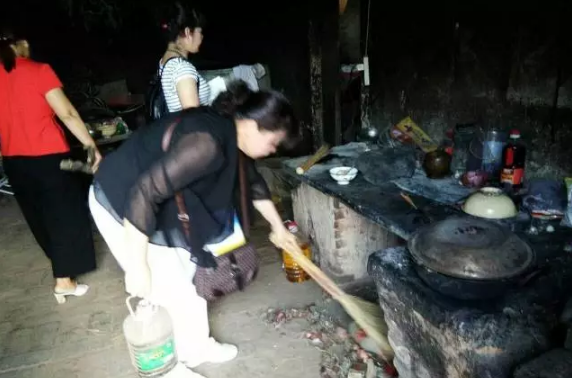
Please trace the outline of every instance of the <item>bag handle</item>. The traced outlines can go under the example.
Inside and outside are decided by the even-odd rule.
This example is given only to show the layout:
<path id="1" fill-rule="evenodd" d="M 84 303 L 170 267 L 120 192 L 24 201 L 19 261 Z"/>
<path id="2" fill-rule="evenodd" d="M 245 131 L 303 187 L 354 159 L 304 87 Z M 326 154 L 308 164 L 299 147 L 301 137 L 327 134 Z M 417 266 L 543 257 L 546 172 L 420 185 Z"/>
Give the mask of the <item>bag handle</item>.
<path id="1" fill-rule="evenodd" d="M 239 183 L 240 191 L 240 200 L 242 225 L 243 231 L 247 238 L 249 235 L 249 225 L 250 227 L 246 194 L 246 174 L 245 174 L 243 157 L 241 151 L 239 151 L 238 162 Z M 182 224 L 184 233 L 188 240 L 190 240 L 190 218 L 187 211 L 182 192 L 178 191 L 175 195 L 175 198 L 178 210 L 178 218 Z M 175 129 L 182 119 L 178 118 L 169 125 L 163 136 L 162 143 L 162 150 L 167 153 Z"/>

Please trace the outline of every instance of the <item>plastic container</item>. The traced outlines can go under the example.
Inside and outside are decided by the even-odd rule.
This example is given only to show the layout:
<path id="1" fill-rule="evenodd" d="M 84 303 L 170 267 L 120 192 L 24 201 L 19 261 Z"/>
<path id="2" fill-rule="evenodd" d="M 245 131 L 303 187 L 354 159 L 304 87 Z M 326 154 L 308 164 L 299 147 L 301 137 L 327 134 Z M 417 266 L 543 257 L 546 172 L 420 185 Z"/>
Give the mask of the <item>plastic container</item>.
<path id="1" fill-rule="evenodd" d="M 281 251 L 283 263 L 283 268 L 286 274 L 286 278 L 291 282 L 296 283 L 300 283 L 309 280 L 310 276 L 302 269 L 290 255 L 285 249 Z M 311 259 L 312 255 L 311 248 L 309 242 L 302 237 L 298 232 L 298 228 L 297 224 L 293 221 L 286 221 L 285 224 L 289 231 L 296 235 L 299 241 L 300 248 L 301 248 L 305 256 Z"/>
<path id="2" fill-rule="evenodd" d="M 134 312 L 130 302 L 133 297 L 128 297 L 126 303 L 130 313 L 124 321 L 123 326 L 124 335 L 127 342 L 132 363 L 137 370 L 139 377 L 144 378 L 149 378 L 162 377 L 174 369 L 178 362 L 178 358 L 176 352 L 171 319 L 168 313 L 164 308 L 152 304 L 146 300 L 140 300 Z"/>
<path id="3" fill-rule="evenodd" d="M 451 170 L 457 178 L 461 177 L 466 172 L 472 170 L 468 167 L 468 163 L 471 156 L 471 143 L 474 143 L 474 140 L 478 138 L 478 129 L 476 125 L 472 124 L 462 124 L 456 126 L 453 137 L 453 151 L 451 165 Z M 478 169 L 482 168 L 479 161 Z"/>
<path id="4" fill-rule="evenodd" d="M 502 159 L 503 151 L 506 141 L 506 133 L 494 128 L 490 128 L 486 133 L 483 143 L 482 168 L 488 175 L 490 181 L 497 184 L 500 180 L 500 175 L 502 168 Z"/>

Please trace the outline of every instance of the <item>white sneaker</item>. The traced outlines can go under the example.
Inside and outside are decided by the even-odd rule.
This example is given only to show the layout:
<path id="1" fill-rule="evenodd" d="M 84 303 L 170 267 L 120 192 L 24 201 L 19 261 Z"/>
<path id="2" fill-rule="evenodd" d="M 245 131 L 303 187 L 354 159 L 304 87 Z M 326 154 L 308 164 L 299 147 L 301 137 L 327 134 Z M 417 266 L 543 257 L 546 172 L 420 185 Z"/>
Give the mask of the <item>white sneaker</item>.
<path id="1" fill-rule="evenodd" d="M 189 369 L 184 365 L 180 363 L 178 363 L 173 370 L 169 371 L 164 377 L 165 378 L 205 378 L 204 376 L 197 373 Z"/>
<path id="2" fill-rule="evenodd" d="M 206 348 L 208 348 L 205 352 L 201 361 L 199 362 L 184 361 L 185 366 L 192 368 L 196 367 L 204 363 L 222 363 L 230 361 L 236 358 L 238 354 L 238 349 L 235 345 L 220 343 L 214 341 Z"/>
<path id="3" fill-rule="evenodd" d="M 222 363 L 230 361 L 236 358 L 238 354 L 238 350 L 237 346 L 231 344 L 227 344 L 215 342 L 212 346 L 210 351 L 207 353 L 205 362 L 214 363 Z"/>

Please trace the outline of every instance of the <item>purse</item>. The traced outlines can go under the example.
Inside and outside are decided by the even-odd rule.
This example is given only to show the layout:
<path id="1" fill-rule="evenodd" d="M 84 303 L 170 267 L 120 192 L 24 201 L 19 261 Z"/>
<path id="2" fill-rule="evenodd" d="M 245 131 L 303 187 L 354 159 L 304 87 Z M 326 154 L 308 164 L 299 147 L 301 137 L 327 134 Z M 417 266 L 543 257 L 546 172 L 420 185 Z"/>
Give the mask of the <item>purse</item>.
<path id="1" fill-rule="evenodd" d="M 256 279 L 259 268 L 259 256 L 253 245 L 246 240 L 249 233 L 249 220 L 246 193 L 246 176 L 242 154 L 239 151 L 238 167 L 242 221 L 242 229 L 235 213 L 233 220 L 234 232 L 221 242 L 208 244 L 209 251 L 215 256 L 216 268 L 197 267 L 193 281 L 198 295 L 209 301 L 213 301 L 225 295 L 238 291 L 244 290 L 246 286 Z M 187 211 L 182 193 L 178 192 L 175 196 L 178 212 L 178 217 L 182 224 L 185 236 L 190 242 L 190 218 Z M 167 129 L 163 137 L 162 144 L 163 152 L 168 150 L 173 132 L 179 122 L 178 118 Z"/>

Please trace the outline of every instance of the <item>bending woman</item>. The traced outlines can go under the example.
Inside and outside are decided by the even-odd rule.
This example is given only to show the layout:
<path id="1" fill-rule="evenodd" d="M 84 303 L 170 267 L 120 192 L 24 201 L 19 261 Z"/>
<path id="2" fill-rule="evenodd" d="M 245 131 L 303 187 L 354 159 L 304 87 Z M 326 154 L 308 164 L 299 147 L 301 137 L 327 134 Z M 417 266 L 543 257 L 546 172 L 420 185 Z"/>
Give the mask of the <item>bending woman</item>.
<path id="1" fill-rule="evenodd" d="M 95 269 L 96 265 L 89 212 L 79 178 L 73 173 L 60 170 L 60 161 L 69 157 L 70 149 L 63 132 L 55 119 L 56 115 L 84 146 L 96 146 L 79 115 L 62 90 L 62 84 L 50 66 L 31 60 L 29 45 L 26 39 L 6 30 L 0 33 L 0 58 L 2 65 L 0 69 L 0 136 L 4 170 L 9 179 L 19 206 L 37 242 L 51 261 L 55 282 L 54 294 L 59 303 L 65 302 L 66 296 L 83 296 L 88 290 L 88 285 L 78 285 L 74 278 Z M 101 157 L 97 151 L 95 165 L 96 169 Z"/>
<path id="2" fill-rule="evenodd" d="M 277 146 L 299 132 L 291 105 L 281 94 L 271 91 L 251 92 L 244 82 L 233 85 L 216 99 L 212 107 L 199 107 L 162 118 L 152 127 L 138 130 L 117 150 L 106 157 L 96 175 L 90 194 L 90 206 L 95 222 L 111 251 L 125 272 L 126 291 L 132 295 L 146 297 L 167 309 L 173 321 L 178 358 L 191 368 L 205 362 L 224 362 L 232 359 L 238 354 L 235 346 L 217 343 L 210 336 L 206 301 L 198 296 L 193 282 L 196 266 L 213 267 L 213 255 L 203 250 L 203 246 L 218 236 L 236 208 L 234 203 L 239 153 L 252 159 L 243 159 L 249 164 L 276 151 Z M 255 207 L 269 223 L 280 242 L 291 243 L 295 238 L 285 227 L 270 198 L 269 191 L 263 179 L 251 164 L 249 168 L 250 196 Z M 185 240 L 174 197 L 176 191 L 182 191 L 190 218 L 191 246 Z M 173 133 L 171 145 L 167 153 L 163 152 L 161 144 L 165 131 L 177 118 L 181 118 Z"/>

